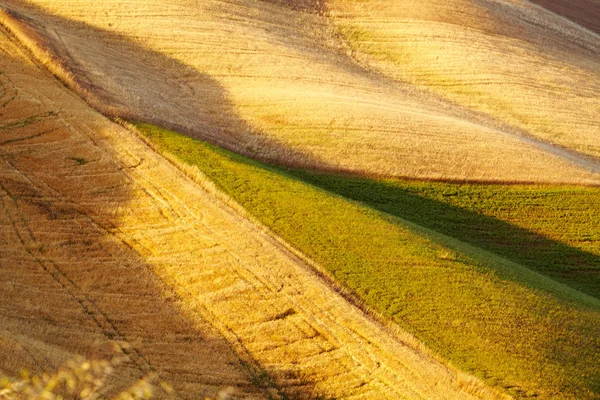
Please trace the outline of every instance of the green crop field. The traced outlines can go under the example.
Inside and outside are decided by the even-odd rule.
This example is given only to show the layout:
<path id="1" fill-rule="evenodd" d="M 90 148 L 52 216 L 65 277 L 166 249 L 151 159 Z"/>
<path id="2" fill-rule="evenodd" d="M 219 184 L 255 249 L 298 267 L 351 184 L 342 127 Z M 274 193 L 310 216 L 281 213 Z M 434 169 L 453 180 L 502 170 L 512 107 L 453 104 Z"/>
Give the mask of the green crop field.
<path id="1" fill-rule="evenodd" d="M 146 125 L 139 125 L 140 130 L 160 152 L 171 154 L 182 163 L 195 165 L 221 189 L 277 234 L 321 265 L 332 276 L 357 295 L 371 308 L 406 329 L 453 364 L 518 398 L 598 398 L 600 393 L 600 308 L 598 274 L 600 251 L 598 222 L 600 191 L 594 188 L 572 187 L 502 186 L 403 181 L 385 181 L 327 176 L 269 166 L 176 133 Z"/>

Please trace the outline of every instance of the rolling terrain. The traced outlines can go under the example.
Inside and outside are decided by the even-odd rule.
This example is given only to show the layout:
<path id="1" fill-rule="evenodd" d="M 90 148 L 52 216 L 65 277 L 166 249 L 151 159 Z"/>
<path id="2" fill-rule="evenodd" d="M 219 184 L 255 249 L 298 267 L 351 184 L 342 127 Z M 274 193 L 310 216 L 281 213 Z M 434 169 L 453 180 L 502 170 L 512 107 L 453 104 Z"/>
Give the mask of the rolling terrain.
<path id="1" fill-rule="evenodd" d="M 591 156 L 596 162 L 600 156 L 600 126 L 597 116 L 600 111 L 600 59 L 600 35 L 527 1 L 498 0 L 410 1 L 391 3 L 385 0 L 352 1 L 334 0 L 330 4 L 332 19 L 354 51 L 354 57 L 384 74 L 402 82 L 409 82 L 455 103 L 489 116 L 518 130 L 525 136 L 535 137 L 547 142 Z M 574 1 L 559 7 L 579 19 L 598 18 L 598 2 Z M 559 2 L 539 1 L 552 7 Z M 585 18 L 577 8 L 586 8 Z"/>
<path id="2" fill-rule="evenodd" d="M 143 193 L 144 188 L 134 185 L 128 171 L 131 154 L 121 149 L 120 160 L 103 132 L 119 135 L 123 130 L 90 109 L 31 61 L 2 31 L 0 36 L 1 64 L 1 145 L 2 163 L 0 183 L 2 243 L 0 262 L 2 272 L 0 341 L 3 345 L 1 371 L 14 377 L 24 368 L 36 373 L 53 371 L 76 355 L 92 358 L 111 359 L 114 343 L 130 354 L 131 360 L 116 372 L 123 386 L 154 372 L 174 385 L 180 397 L 187 398 L 212 394 L 222 386 L 236 386 L 239 394 L 247 398 L 267 398 L 250 384 L 250 376 L 242 367 L 230 344 L 207 322 L 200 317 L 191 320 L 180 308 L 175 295 L 119 233 L 119 212 Z M 158 210 L 139 211 L 148 217 Z"/>
<path id="3" fill-rule="evenodd" d="M 171 0 L 4 0 L 0 6 L 0 340 L 0 376 L 16 376 L 23 367 L 35 373 L 51 373 L 72 358 L 106 359 L 123 352 L 128 360 L 119 366 L 103 396 L 112 395 L 148 375 L 173 386 L 173 394 L 156 387 L 158 398 L 231 397 L 245 399 L 600 399 L 600 45 L 598 0 L 563 2 L 551 0 Z"/>
<path id="4" fill-rule="evenodd" d="M 1 335 L 3 347 L 0 370 L 14 376 L 22 367 L 35 371 L 50 371 L 75 354 L 91 357 L 107 357 L 110 343 L 117 343 L 130 356 L 113 387 L 126 384 L 152 372 L 173 386 L 176 397 L 187 398 L 210 395 L 225 387 L 235 387 L 238 398 L 266 398 L 282 392 L 300 399 L 321 396 L 340 398 L 503 398 L 474 379 L 439 362 L 415 339 L 398 329 L 392 331 L 358 311 L 267 232 L 228 205 L 207 183 L 197 184 L 139 140 L 134 134 L 95 112 L 38 65 L 3 32 L 0 39 L 2 161 L 0 184 L 2 204 L 1 292 Z"/>
<path id="5" fill-rule="evenodd" d="M 600 303 L 598 296 L 599 215 L 598 188 L 482 185 L 343 177 L 274 167 L 260 163 L 170 131 L 141 124 L 140 130 L 158 150 L 187 167 L 196 166 L 220 188 L 290 244 L 307 255 L 334 280 L 341 283 L 371 309 L 410 332 L 453 364 L 517 398 L 579 399 L 595 397 L 600 376 L 597 366 L 600 359 Z"/>
<path id="6" fill-rule="evenodd" d="M 466 109 L 414 84 L 399 83 L 366 70 L 345 53 L 353 52 L 338 36 L 336 24 L 343 25 L 345 20 L 335 17 L 333 26 L 327 18 L 314 13 L 304 13 L 281 5 L 249 0 L 221 1 L 217 0 L 164 2 L 160 0 L 132 1 L 114 0 L 101 2 L 40 0 L 25 2 L 9 0 L 6 7 L 14 17 L 9 24 L 41 58 L 60 62 L 64 80 L 104 113 L 166 126 L 260 159 L 288 165 L 380 175 L 437 179 L 536 182 L 598 183 L 598 161 L 567 153 L 527 135 L 511 125 L 516 121 Z M 595 116 L 596 99 L 592 95 L 597 76 L 588 69 L 575 71 L 574 84 L 589 77 L 575 114 L 579 118 Z M 589 149 L 595 146 L 588 133 L 582 131 Z"/>

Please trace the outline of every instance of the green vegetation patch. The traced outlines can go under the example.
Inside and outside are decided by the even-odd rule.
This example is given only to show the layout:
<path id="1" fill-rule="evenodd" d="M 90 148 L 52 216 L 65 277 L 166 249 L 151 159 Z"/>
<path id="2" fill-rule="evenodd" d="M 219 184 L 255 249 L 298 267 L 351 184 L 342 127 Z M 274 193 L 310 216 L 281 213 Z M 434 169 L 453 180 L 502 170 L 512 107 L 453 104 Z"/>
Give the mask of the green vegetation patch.
<path id="1" fill-rule="evenodd" d="M 86 158 L 78 157 L 71 157 L 68 159 L 73 161 L 79 165 L 84 165 L 88 163 L 88 160 L 84 159 Z"/>
<path id="2" fill-rule="evenodd" d="M 457 184 L 448 183 L 389 180 L 382 181 L 328 176 L 294 172 L 300 179 L 347 198 L 362 202 L 373 208 L 489 251 L 562 282 L 590 295 L 600 298 L 600 189 L 589 187 L 561 187 L 509 185 Z"/>
<path id="3" fill-rule="evenodd" d="M 548 250 L 538 252 L 549 261 L 552 257 L 545 251 L 586 253 L 584 258 L 597 256 L 596 232 L 593 223 L 576 228 L 584 206 L 564 208 L 563 222 L 540 223 L 533 212 L 526 218 L 512 208 L 539 201 L 536 194 L 551 193 L 556 189 L 406 182 L 383 182 L 335 177 L 282 169 L 260 163 L 176 133 L 146 125 L 139 125 L 141 132 L 162 152 L 168 152 L 184 163 L 195 165 L 221 189 L 284 239 L 320 264 L 340 282 L 363 299 L 366 304 L 410 332 L 452 363 L 519 398 L 600 398 L 600 301 L 530 270 L 523 265 L 553 276 L 575 268 L 576 262 L 557 261 L 550 268 L 511 242 L 527 244 L 535 228 L 547 233 L 533 235 L 557 244 L 542 243 Z M 597 197 L 593 189 L 566 188 L 582 195 L 577 200 L 586 203 L 586 191 Z M 574 239 L 570 231 L 582 233 Z M 573 224 L 565 231 L 561 226 L 565 224 Z M 586 280 L 565 278 L 569 282 Z M 578 240 L 585 236 L 592 240 Z"/>

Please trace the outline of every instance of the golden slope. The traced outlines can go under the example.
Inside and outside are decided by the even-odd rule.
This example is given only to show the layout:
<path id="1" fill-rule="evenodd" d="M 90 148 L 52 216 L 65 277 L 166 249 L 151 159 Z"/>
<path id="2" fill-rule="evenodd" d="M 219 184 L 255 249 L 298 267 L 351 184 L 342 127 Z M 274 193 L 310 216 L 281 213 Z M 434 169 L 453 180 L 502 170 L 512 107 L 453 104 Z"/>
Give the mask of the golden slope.
<path id="1" fill-rule="evenodd" d="M 218 1 L 109 0 L 100 2 L 55 0 L 30 1 L 44 10 L 22 5 L 16 0 L 10 0 L 7 7 L 26 19 L 36 43 L 61 60 L 74 74 L 75 80 L 91 102 L 106 112 L 174 127 L 252 156 L 287 164 L 387 175 L 447 179 L 598 183 L 598 174 L 593 174 L 564 160 L 564 154 L 551 154 L 538 143 L 526 140 L 501 126 L 408 85 L 401 85 L 367 72 L 344 55 L 326 18 L 274 4 L 248 0 Z"/>
<path id="2" fill-rule="evenodd" d="M 112 341 L 129 344 L 132 361 L 118 375 L 125 381 L 153 371 L 172 383 L 181 398 L 197 398 L 228 385 L 236 387 L 239 398 L 260 398 L 236 357 L 257 363 L 270 372 L 285 390 L 301 398 L 323 395 L 343 399 L 425 398 L 430 399 L 498 398 L 476 380 L 460 374 L 438 362 L 405 333 L 392 334 L 355 309 L 270 236 L 226 205 L 217 195 L 190 180 L 131 133 L 103 118 L 29 60 L 5 35 L 0 35 L 1 107 L 0 128 L 0 233 L 3 245 L 0 249 L 0 342 L 15 353 L 0 356 L 0 369 L 12 372 L 23 366 L 42 369 L 54 367 L 72 354 L 91 356 Z"/>
<path id="3" fill-rule="evenodd" d="M 157 372 L 160 378 L 173 384 L 180 398 L 197 398 L 215 394 L 221 387 L 235 386 L 241 398 L 264 398 L 249 382 L 250 377 L 226 340 L 207 322 L 198 316 L 192 319 L 183 312 L 176 296 L 129 245 L 115 234 L 118 210 L 128 211 L 137 192 L 142 190 L 123 169 L 130 166 L 117 158 L 107 139 L 125 132 L 91 110 L 49 75 L 27 60 L 23 53 L 0 31 L 0 244 L 0 344 L 0 371 L 15 376 L 24 368 L 34 372 L 55 370 L 75 355 L 91 358 L 112 358 L 112 345 L 118 344 L 132 359 L 116 372 L 118 387 L 125 387 L 141 377 Z"/>
<path id="4" fill-rule="evenodd" d="M 595 157 L 592 161 L 598 169 L 600 149 L 600 36 L 566 19 L 524 0 L 413 0 L 398 2 L 383 0 L 331 0 L 330 16 L 355 51 L 355 56 L 363 62 L 393 78 L 418 85 L 436 94 L 507 124 L 528 135 Z M 571 8 L 569 15 L 578 16 L 577 6 L 590 7 L 589 15 L 599 14 L 585 0 L 573 2 L 561 2 Z M 552 0 L 541 0 L 541 4 L 556 3 Z"/>

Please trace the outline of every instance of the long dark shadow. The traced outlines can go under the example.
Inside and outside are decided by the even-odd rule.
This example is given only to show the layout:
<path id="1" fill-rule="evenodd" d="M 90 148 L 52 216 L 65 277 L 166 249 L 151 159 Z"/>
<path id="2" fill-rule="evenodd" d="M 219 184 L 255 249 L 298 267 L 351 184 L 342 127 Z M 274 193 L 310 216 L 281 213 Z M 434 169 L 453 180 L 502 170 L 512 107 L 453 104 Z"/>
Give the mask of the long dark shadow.
<path id="1" fill-rule="evenodd" d="M 600 256 L 549 238 L 543 235 L 496 218 L 468 209 L 478 205 L 476 196 L 469 200 L 469 189 L 476 195 L 490 189 L 491 185 L 459 184 L 440 183 L 436 189 L 433 183 L 425 187 L 423 183 L 407 181 L 387 181 L 326 175 L 289 170 L 289 174 L 304 181 L 341 196 L 364 204 L 372 208 L 409 221 L 442 234 L 481 248 L 522 265 L 592 296 L 600 299 Z M 590 236 L 589 240 L 597 240 L 592 237 L 600 231 L 600 218 L 595 220 L 592 213 L 587 227 L 580 228 Z M 464 201 L 464 207 L 434 198 L 437 197 L 445 198 L 457 197 Z M 514 196 L 520 196 L 520 201 L 529 202 L 536 201 L 534 196 L 529 196 L 525 193 L 514 192 Z M 586 188 L 592 195 L 600 201 L 600 191 L 590 188 Z M 496 186 L 493 190 L 502 191 L 504 186 Z M 591 200 L 589 204 L 593 207 L 595 201 Z M 590 210 L 583 210 L 579 213 L 586 213 Z M 541 193 L 546 189 L 540 188 Z"/>
<path id="2" fill-rule="evenodd" d="M 65 123 L 86 114 L 87 105 L 77 99 L 73 110 L 65 110 L 56 105 L 73 95 L 28 63 L 20 63 L 9 57 L 0 57 L 0 125 L 13 127 L 2 130 L 0 148 L 0 329 L 0 342 L 4 346 L 0 359 L 0 373 L 17 378 L 24 368 L 33 374 L 54 373 L 72 357 L 107 360 L 114 356 L 113 347 L 117 348 L 129 358 L 116 368 L 104 395 L 108 398 L 137 382 L 140 378 L 158 374 L 158 379 L 172 384 L 176 392 L 175 398 L 186 399 L 213 397 L 224 387 L 237 384 L 237 392 L 260 396 L 249 372 L 226 339 L 216 334 L 210 324 L 199 316 L 194 320 L 178 306 L 175 294 L 142 258 L 113 232 L 122 215 L 127 214 L 139 192 L 122 169 L 129 167 L 118 162 L 100 145 L 102 137 Z M 10 77 L 22 74 L 43 81 L 39 96 L 34 98 L 31 89 L 17 86 Z M 6 32 L 0 26 L 0 42 L 7 39 Z M 53 98 L 47 98 L 48 88 L 52 89 Z M 161 398 L 167 395 L 162 392 L 155 395 Z"/>
<path id="3" fill-rule="evenodd" d="M 51 66 L 59 66 L 53 72 L 71 89 L 104 115 L 149 123 L 171 129 L 257 159 L 288 166 L 317 167 L 327 170 L 335 168 L 305 152 L 294 149 L 256 129 L 240 117 L 231 103 L 227 89 L 210 77 L 178 60 L 147 48 L 127 36 L 59 16 L 49 14 L 38 6 L 22 0 L 10 0 L 5 7 L 35 46 L 52 56 Z"/>

